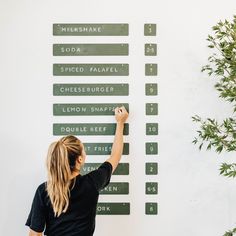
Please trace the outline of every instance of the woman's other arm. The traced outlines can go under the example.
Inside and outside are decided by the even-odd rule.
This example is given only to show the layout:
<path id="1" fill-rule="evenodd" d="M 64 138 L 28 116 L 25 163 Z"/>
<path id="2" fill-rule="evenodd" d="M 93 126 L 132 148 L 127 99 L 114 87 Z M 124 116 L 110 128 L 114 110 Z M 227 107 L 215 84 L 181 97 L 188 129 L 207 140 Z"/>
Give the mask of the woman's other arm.
<path id="1" fill-rule="evenodd" d="M 42 236 L 42 233 L 36 232 L 31 229 L 30 228 L 29 236 Z"/>

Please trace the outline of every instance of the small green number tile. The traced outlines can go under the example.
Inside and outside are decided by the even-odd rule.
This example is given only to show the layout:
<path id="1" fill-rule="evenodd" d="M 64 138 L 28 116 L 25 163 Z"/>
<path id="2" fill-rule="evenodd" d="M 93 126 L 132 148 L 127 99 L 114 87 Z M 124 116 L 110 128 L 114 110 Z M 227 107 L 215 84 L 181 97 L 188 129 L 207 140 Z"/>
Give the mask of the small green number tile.
<path id="1" fill-rule="evenodd" d="M 147 142 L 146 145 L 146 154 L 149 155 L 154 155 L 158 154 L 158 143 L 154 142 Z"/>
<path id="2" fill-rule="evenodd" d="M 157 194 L 158 192 L 158 183 L 156 182 L 146 182 L 146 194 Z"/>
<path id="3" fill-rule="evenodd" d="M 156 103 L 146 103 L 146 115 L 158 115 L 158 104 Z"/>
<path id="4" fill-rule="evenodd" d="M 157 175 L 158 173 L 158 163 L 146 163 L 145 170 L 146 175 Z"/>
<path id="5" fill-rule="evenodd" d="M 145 211 L 146 215 L 157 215 L 158 213 L 158 204 L 154 202 L 149 202 L 145 203 Z"/>
<path id="6" fill-rule="evenodd" d="M 158 135 L 158 123 L 146 123 L 146 135 Z"/>
<path id="7" fill-rule="evenodd" d="M 145 56 L 156 56 L 157 54 L 157 45 L 155 44 L 145 44 Z"/>
<path id="8" fill-rule="evenodd" d="M 144 35 L 147 36 L 156 36 L 156 24 L 145 24 L 144 27 Z"/>
<path id="9" fill-rule="evenodd" d="M 158 65 L 156 64 L 145 64 L 145 75 L 148 76 L 157 76 L 158 72 Z"/>

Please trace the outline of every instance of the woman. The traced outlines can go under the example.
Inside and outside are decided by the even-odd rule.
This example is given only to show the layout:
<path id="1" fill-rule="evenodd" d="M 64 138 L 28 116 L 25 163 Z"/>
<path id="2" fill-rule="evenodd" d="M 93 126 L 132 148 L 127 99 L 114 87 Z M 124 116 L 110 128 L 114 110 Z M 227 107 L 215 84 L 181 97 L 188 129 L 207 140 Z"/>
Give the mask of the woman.
<path id="1" fill-rule="evenodd" d="M 80 171 L 85 161 L 86 154 L 82 142 L 72 135 L 61 138 L 60 140 L 51 144 L 48 151 L 47 162 L 48 179 L 46 183 L 41 184 L 37 189 L 34 197 L 30 213 L 26 223 L 30 228 L 29 236 L 42 236 L 43 231 L 44 235 L 53 236 L 92 236 L 94 232 L 95 226 L 96 206 L 98 201 L 99 191 L 109 183 L 111 175 L 116 168 L 121 158 L 123 147 L 123 134 L 124 124 L 128 116 L 127 110 L 123 107 L 115 108 L 115 117 L 117 122 L 115 136 L 110 158 L 105 161 L 98 169 L 85 175 L 80 175 Z"/>

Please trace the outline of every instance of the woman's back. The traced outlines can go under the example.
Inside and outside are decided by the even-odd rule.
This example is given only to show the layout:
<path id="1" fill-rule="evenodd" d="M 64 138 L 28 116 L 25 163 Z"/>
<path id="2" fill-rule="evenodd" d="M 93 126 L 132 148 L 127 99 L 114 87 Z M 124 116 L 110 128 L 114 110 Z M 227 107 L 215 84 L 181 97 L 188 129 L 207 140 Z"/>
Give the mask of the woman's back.
<path id="1" fill-rule="evenodd" d="M 49 147 L 47 157 L 47 171 L 48 175 L 47 182 L 40 185 L 37 189 L 26 225 L 30 227 L 29 236 L 42 236 L 43 233 L 49 236 L 92 236 L 95 228 L 96 205 L 98 201 L 99 191 L 105 187 L 110 181 L 111 176 L 120 161 L 123 149 L 123 136 L 124 124 L 128 116 L 127 110 L 123 107 L 116 107 L 115 112 L 116 122 L 117 120 L 115 135 L 110 157 L 96 170 L 91 172 L 84 176 L 80 176 L 80 171 L 85 162 L 86 154 L 84 144 L 76 137 L 72 135 L 65 136 L 54 142 Z"/>
<path id="2" fill-rule="evenodd" d="M 98 201 L 99 191 L 103 188 L 109 183 L 112 171 L 112 165 L 108 162 L 104 162 L 98 169 L 87 174 L 83 176 L 79 175 L 75 177 L 75 183 L 72 179 L 72 185 L 71 185 L 69 206 L 66 212 L 61 214 L 59 217 L 55 217 L 53 209 L 49 198 L 46 189 L 46 183 L 41 184 L 36 191 L 31 211 L 26 224 L 31 228 L 37 232 L 43 231 L 46 224 L 45 235 L 54 236 L 88 236 L 93 235 L 95 227 L 96 206 Z"/>

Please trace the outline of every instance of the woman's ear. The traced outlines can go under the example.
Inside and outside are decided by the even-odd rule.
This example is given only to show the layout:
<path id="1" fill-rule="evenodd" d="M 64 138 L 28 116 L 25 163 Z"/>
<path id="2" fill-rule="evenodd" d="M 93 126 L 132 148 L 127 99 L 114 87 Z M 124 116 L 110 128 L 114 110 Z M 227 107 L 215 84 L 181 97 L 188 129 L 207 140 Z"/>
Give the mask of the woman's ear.
<path id="1" fill-rule="evenodd" d="M 82 162 L 82 157 L 80 156 L 78 156 L 77 160 L 79 164 Z"/>

